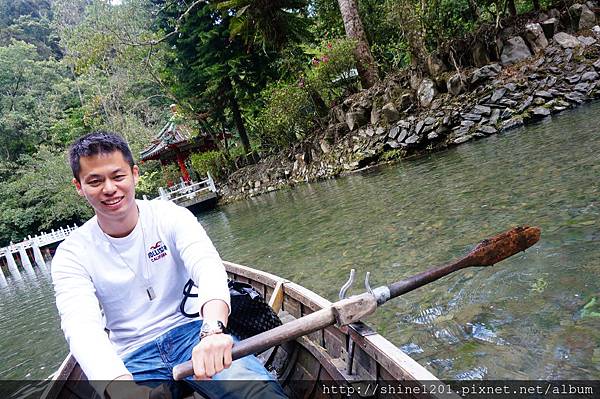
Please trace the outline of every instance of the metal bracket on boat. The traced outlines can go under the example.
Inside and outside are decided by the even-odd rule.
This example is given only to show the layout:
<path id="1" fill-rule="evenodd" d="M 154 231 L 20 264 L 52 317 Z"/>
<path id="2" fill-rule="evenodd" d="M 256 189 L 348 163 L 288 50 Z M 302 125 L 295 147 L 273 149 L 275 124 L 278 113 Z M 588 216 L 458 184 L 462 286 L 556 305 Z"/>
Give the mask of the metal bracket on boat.
<path id="1" fill-rule="evenodd" d="M 354 356 L 355 342 L 351 334 L 349 332 L 348 337 L 347 351 L 346 368 L 346 372 L 349 376 L 353 374 L 353 362 Z M 351 269 L 349 278 L 340 290 L 339 295 L 340 300 L 345 299 L 347 292 L 352 285 L 355 279 L 355 269 Z M 367 292 L 377 298 L 377 296 L 371 288 L 369 280 L 370 276 L 370 272 L 367 272 L 364 281 Z"/>
<path id="2" fill-rule="evenodd" d="M 373 292 L 370 286 L 369 280 L 370 276 L 370 272 L 366 272 L 365 281 L 365 287 L 368 293 L 372 294 L 373 296 Z"/>
<path id="3" fill-rule="evenodd" d="M 370 272 L 367 272 L 365 278 L 365 288 L 369 294 L 373 295 L 376 298 L 378 305 L 381 305 L 390 299 L 390 289 L 386 286 L 382 286 L 372 289 L 370 285 Z M 341 288 L 339 294 L 339 299 L 342 300 L 346 298 L 346 294 L 354 282 L 356 273 L 355 269 L 351 269 L 349 278 L 345 284 Z"/>
<path id="4" fill-rule="evenodd" d="M 339 294 L 339 299 L 341 300 L 345 299 L 347 291 L 352 285 L 354 281 L 355 277 L 355 269 L 351 269 L 349 278 L 345 284 L 341 287 Z"/>

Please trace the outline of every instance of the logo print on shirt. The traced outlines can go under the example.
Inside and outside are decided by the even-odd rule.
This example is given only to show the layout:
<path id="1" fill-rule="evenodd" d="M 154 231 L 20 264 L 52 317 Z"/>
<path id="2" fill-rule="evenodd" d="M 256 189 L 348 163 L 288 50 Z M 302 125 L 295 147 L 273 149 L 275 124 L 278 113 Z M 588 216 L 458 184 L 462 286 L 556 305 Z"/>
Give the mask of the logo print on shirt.
<path id="1" fill-rule="evenodd" d="M 166 245 L 164 245 L 162 241 L 159 241 L 155 243 L 156 244 L 150 246 L 150 250 L 147 255 L 149 259 L 153 262 L 154 262 L 166 256 L 167 254 L 167 249 Z"/>

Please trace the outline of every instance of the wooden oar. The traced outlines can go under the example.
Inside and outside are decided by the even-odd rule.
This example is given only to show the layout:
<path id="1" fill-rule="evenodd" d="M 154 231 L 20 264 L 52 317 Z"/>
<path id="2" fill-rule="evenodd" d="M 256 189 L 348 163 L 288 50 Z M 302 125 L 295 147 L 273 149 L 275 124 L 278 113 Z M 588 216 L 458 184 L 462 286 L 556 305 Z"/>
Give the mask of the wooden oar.
<path id="1" fill-rule="evenodd" d="M 330 306 L 270 330 L 244 340 L 234 345 L 231 356 L 235 360 L 250 354 L 260 352 L 284 342 L 290 341 L 336 323 L 341 326 L 356 322 L 375 311 L 377 307 L 390 299 L 401 295 L 461 269 L 473 266 L 490 266 L 528 248 L 536 243 L 540 237 L 540 229 L 536 227 L 523 226 L 514 228 L 489 239 L 484 240 L 465 256 L 457 261 L 441 266 L 433 268 L 406 279 L 391 284 L 387 286 L 378 287 L 372 291 L 338 301 Z M 191 360 L 173 367 L 173 376 L 176 381 L 194 374 Z"/>

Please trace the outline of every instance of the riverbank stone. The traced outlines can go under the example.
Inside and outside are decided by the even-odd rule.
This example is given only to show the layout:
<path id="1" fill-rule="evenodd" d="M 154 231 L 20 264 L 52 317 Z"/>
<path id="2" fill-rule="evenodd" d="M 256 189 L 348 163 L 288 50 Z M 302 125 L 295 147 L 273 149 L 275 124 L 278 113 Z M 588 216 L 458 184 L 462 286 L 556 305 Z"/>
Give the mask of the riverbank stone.
<path id="1" fill-rule="evenodd" d="M 596 39 L 590 36 L 581 36 L 581 35 L 577 37 L 577 38 L 581 44 L 585 47 L 591 46 L 592 45 L 596 43 L 597 41 Z"/>
<path id="2" fill-rule="evenodd" d="M 503 122 L 501 128 L 503 131 L 515 128 L 524 124 L 523 118 L 519 116 L 517 116 Z"/>
<path id="3" fill-rule="evenodd" d="M 574 88 L 575 90 L 582 93 L 586 93 L 590 87 L 591 86 L 587 83 L 578 83 Z"/>
<path id="4" fill-rule="evenodd" d="M 532 110 L 532 114 L 536 117 L 545 117 L 551 114 L 550 110 L 544 107 L 537 107 Z"/>
<path id="5" fill-rule="evenodd" d="M 397 139 L 398 142 L 401 142 L 405 140 L 409 133 L 409 131 L 408 130 L 403 128 L 400 132 L 400 133 Z"/>
<path id="6" fill-rule="evenodd" d="M 490 64 L 475 70 L 472 75 L 471 80 L 471 84 L 475 84 L 480 83 L 488 79 L 496 77 L 501 71 L 501 66 L 498 64 Z"/>
<path id="7" fill-rule="evenodd" d="M 491 126 L 487 125 L 482 125 L 484 126 L 479 126 L 477 129 L 477 131 L 481 132 L 487 135 L 491 135 L 497 133 L 497 129 Z"/>
<path id="8" fill-rule="evenodd" d="M 422 107 L 429 108 L 433 100 L 437 93 L 435 86 L 435 84 L 431 79 L 425 78 L 418 87 L 417 94 L 419 101 L 419 103 Z"/>
<path id="9" fill-rule="evenodd" d="M 598 73 L 592 71 L 584 73 L 581 77 L 581 81 L 584 82 L 590 81 L 594 81 L 598 80 L 599 76 Z"/>
<path id="10" fill-rule="evenodd" d="M 506 41 L 503 47 L 501 55 L 501 62 L 503 65 L 507 65 L 515 63 L 531 57 L 531 52 L 528 47 L 523 38 L 519 36 L 515 36 Z"/>
<path id="11" fill-rule="evenodd" d="M 557 44 L 566 49 L 569 48 L 574 48 L 580 46 L 581 46 L 581 42 L 575 37 L 567 33 L 563 32 L 559 32 L 554 35 L 553 39 Z"/>
<path id="12" fill-rule="evenodd" d="M 356 111 L 346 113 L 346 122 L 350 131 L 352 131 L 359 127 L 364 125 L 367 121 L 366 113 L 364 109 Z"/>
<path id="13" fill-rule="evenodd" d="M 463 83 L 465 79 L 464 78 L 460 73 L 457 73 L 452 76 L 448 80 L 446 83 L 447 89 L 448 92 L 453 95 L 456 96 L 463 92 L 465 88 L 464 83 Z"/>
<path id="14" fill-rule="evenodd" d="M 462 114 L 462 116 L 465 120 L 477 122 L 481 120 L 482 116 L 480 114 L 472 113 L 464 113 L 466 114 Z"/>
<path id="15" fill-rule="evenodd" d="M 506 91 L 506 88 L 495 89 L 490 100 L 493 103 L 495 103 L 503 97 Z"/>
<path id="16" fill-rule="evenodd" d="M 491 109 L 489 106 L 481 105 L 475 105 L 475 106 L 472 111 L 472 113 L 474 113 L 482 115 L 490 115 L 491 111 Z"/>
<path id="17" fill-rule="evenodd" d="M 595 13 L 590 10 L 586 5 L 581 5 L 581 9 L 578 24 L 578 30 L 591 29 L 596 25 L 596 17 Z"/>
<path id="18" fill-rule="evenodd" d="M 526 25 L 526 31 L 525 36 L 530 47 L 533 52 L 537 54 L 543 51 L 548 45 L 548 41 L 545 35 L 544 31 L 539 23 L 534 23 Z"/>
<path id="19" fill-rule="evenodd" d="M 392 123 L 396 121 L 400 118 L 400 114 L 396 108 L 393 103 L 386 103 L 382 108 L 381 112 L 384 118 L 388 123 Z"/>
<path id="20" fill-rule="evenodd" d="M 453 140 L 453 144 L 461 144 L 466 142 L 472 139 L 474 137 L 471 135 L 466 135 L 458 137 L 457 138 Z"/>

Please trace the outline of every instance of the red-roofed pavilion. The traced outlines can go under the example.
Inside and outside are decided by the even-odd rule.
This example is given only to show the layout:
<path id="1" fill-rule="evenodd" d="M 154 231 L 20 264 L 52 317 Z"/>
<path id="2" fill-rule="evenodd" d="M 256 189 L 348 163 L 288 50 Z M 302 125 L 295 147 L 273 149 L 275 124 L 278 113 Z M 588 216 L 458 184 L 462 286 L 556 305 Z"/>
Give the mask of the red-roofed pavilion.
<path id="1" fill-rule="evenodd" d="M 170 107 L 173 114 L 169 121 L 163 128 L 154 138 L 149 146 L 142 151 L 140 159 L 143 162 L 150 160 L 160 160 L 161 165 L 165 166 L 171 163 L 176 162 L 180 169 L 183 178 L 186 183 L 190 182 L 190 175 L 185 163 L 187 159 L 192 152 L 203 152 L 217 149 L 216 143 L 210 136 L 203 134 L 192 136 L 191 129 L 183 124 L 177 122 L 178 118 L 177 113 L 177 108 L 174 104 Z"/>

